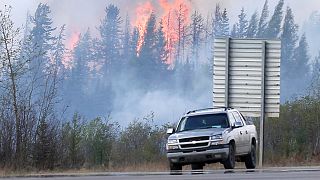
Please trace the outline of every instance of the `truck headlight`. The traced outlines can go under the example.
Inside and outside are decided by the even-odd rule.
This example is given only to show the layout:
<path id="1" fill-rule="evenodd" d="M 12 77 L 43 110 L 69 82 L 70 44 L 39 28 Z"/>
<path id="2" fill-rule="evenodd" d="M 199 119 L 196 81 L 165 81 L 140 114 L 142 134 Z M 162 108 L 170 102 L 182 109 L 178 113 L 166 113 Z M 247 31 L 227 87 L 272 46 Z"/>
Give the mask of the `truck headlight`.
<path id="1" fill-rule="evenodd" d="M 211 135 L 211 140 L 222 140 L 222 134 L 217 134 L 212 136 Z"/>
<path id="2" fill-rule="evenodd" d="M 222 134 L 217 134 L 212 136 L 211 137 L 211 145 L 216 145 L 223 144 L 223 141 Z"/>
<path id="3" fill-rule="evenodd" d="M 168 145 L 167 143 L 166 149 L 168 150 L 172 150 L 179 149 L 179 146 L 177 145 Z"/>
<path id="4" fill-rule="evenodd" d="M 168 139 L 168 142 L 166 143 L 170 144 L 174 144 L 178 143 L 178 140 L 176 139 Z"/>

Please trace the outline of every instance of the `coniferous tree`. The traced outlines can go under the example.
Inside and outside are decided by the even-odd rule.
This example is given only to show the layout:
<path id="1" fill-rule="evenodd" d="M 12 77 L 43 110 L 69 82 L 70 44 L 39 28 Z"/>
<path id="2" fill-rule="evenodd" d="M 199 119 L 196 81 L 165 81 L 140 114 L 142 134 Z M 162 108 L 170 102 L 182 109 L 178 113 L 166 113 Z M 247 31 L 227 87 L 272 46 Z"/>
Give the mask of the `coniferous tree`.
<path id="1" fill-rule="evenodd" d="M 55 38 L 52 34 L 55 29 L 52 24 L 53 24 L 52 20 L 49 16 L 51 12 L 50 7 L 46 4 L 44 4 L 40 3 L 37 8 L 34 16 L 31 17 L 31 22 L 34 26 L 31 31 L 30 34 L 30 49 L 29 56 L 34 58 L 33 62 L 32 60 L 31 68 L 35 74 L 40 74 L 42 77 L 41 73 L 46 71 L 46 68 L 50 62 L 49 59 L 49 52 L 51 52 Z"/>
<path id="2" fill-rule="evenodd" d="M 176 47 L 177 45 L 176 52 L 176 61 L 180 61 L 184 59 L 185 53 L 185 49 L 186 43 L 185 39 L 186 39 L 187 24 L 186 20 L 187 22 L 186 16 L 188 12 L 188 9 L 186 5 L 182 3 L 179 5 L 179 9 L 176 11 L 177 23 L 177 29 L 176 31 L 178 36 L 177 42 L 178 40 Z"/>
<path id="3" fill-rule="evenodd" d="M 60 29 L 60 31 L 56 39 L 55 40 L 53 47 L 53 59 L 55 60 L 54 65 L 55 65 L 57 69 L 59 74 L 62 75 L 65 71 L 65 67 L 63 63 L 64 57 L 66 52 L 66 48 L 64 44 L 65 38 L 65 33 L 64 35 L 65 29 L 65 25 L 63 25 Z"/>
<path id="4" fill-rule="evenodd" d="M 230 29 L 229 24 L 229 20 L 227 12 L 227 9 L 225 8 L 222 14 L 222 18 L 221 25 L 222 34 L 220 34 L 224 37 L 228 37 L 230 33 L 229 30 Z"/>
<path id="5" fill-rule="evenodd" d="M 131 34 L 130 20 L 128 15 L 127 14 L 126 18 L 124 30 L 124 34 L 122 42 L 123 49 L 122 58 L 123 59 L 125 64 L 127 65 L 129 62 L 131 57 L 130 42 L 131 36 L 130 32 Z"/>
<path id="6" fill-rule="evenodd" d="M 246 33 L 247 38 L 255 38 L 257 36 L 258 26 L 258 14 L 256 11 L 251 17 L 248 27 L 247 34 Z"/>
<path id="7" fill-rule="evenodd" d="M 281 25 L 283 17 L 283 10 L 284 0 L 279 0 L 279 1 L 275 9 L 274 13 L 269 22 L 267 28 L 265 32 L 265 37 L 268 38 L 278 38 L 279 35 L 281 31 Z"/>
<path id="8" fill-rule="evenodd" d="M 156 65 L 159 70 L 158 69 L 160 76 L 161 76 L 165 75 L 167 70 L 167 65 L 168 53 L 166 49 L 166 41 L 165 34 L 164 34 L 162 21 L 161 21 L 158 29 L 156 33 L 156 42 L 155 46 L 156 50 L 155 52 L 156 54 L 155 59 L 156 57 Z"/>
<path id="9" fill-rule="evenodd" d="M 232 28 L 231 33 L 231 37 L 236 38 L 240 37 L 239 36 L 238 31 L 239 27 L 238 29 L 238 23 L 235 23 Z"/>
<path id="10" fill-rule="evenodd" d="M 312 65 L 312 75 L 313 83 L 319 83 L 320 77 L 320 50 L 318 54 L 314 59 L 314 61 Z"/>
<path id="11" fill-rule="evenodd" d="M 192 14 L 191 19 L 192 23 L 191 24 L 191 33 L 192 37 L 191 41 L 192 57 L 194 61 L 198 63 L 199 56 L 201 45 L 202 38 L 204 31 L 203 33 L 204 28 L 203 19 L 201 15 L 198 11 L 196 11 Z"/>
<path id="12" fill-rule="evenodd" d="M 238 23 L 238 34 L 239 38 L 246 38 L 248 27 L 248 20 L 247 20 L 244 8 L 242 8 L 241 11 L 240 15 L 238 15 L 239 20 Z"/>
<path id="13" fill-rule="evenodd" d="M 137 68 L 138 62 L 138 56 L 137 58 L 138 53 L 137 46 L 138 48 L 139 40 L 139 31 L 137 27 L 136 26 L 133 30 L 131 38 L 129 43 L 130 45 L 130 66 L 134 68 Z"/>
<path id="14" fill-rule="evenodd" d="M 100 33 L 101 37 L 101 50 L 100 50 L 105 62 L 104 63 L 104 73 L 105 75 L 110 73 L 113 74 L 111 71 L 117 72 L 120 67 L 121 64 L 120 59 L 121 61 L 120 55 L 121 43 L 120 45 L 121 39 L 121 26 L 120 28 L 122 21 L 120 15 L 120 11 L 118 7 L 112 4 L 111 4 L 106 7 L 105 13 L 106 11 L 106 15 L 104 19 L 103 19 L 99 28 Z"/>
<path id="15" fill-rule="evenodd" d="M 213 20 L 213 25 L 212 23 L 213 29 L 213 36 L 216 37 L 221 37 L 223 33 L 222 32 L 222 14 L 220 9 L 220 5 L 218 4 L 216 4 L 215 12 Z"/>
<path id="16" fill-rule="evenodd" d="M 146 25 L 146 29 L 144 35 L 144 40 L 141 49 L 139 57 L 139 66 L 142 74 L 141 78 L 145 80 L 146 81 L 150 81 L 154 80 L 152 78 L 154 73 L 157 73 L 156 69 L 155 50 L 156 50 L 155 46 L 156 38 L 156 17 L 154 13 L 151 13 Z"/>
<path id="17" fill-rule="evenodd" d="M 257 37 L 261 38 L 265 37 L 265 32 L 268 25 L 268 22 L 267 22 L 269 14 L 268 5 L 268 0 L 266 0 L 262 11 L 261 14 L 258 27 Z"/>
<path id="18" fill-rule="evenodd" d="M 287 7 L 286 15 L 284 20 L 283 31 L 281 37 L 281 42 L 282 40 L 281 47 L 282 45 L 281 58 L 281 63 L 282 71 L 284 76 L 282 77 L 286 77 L 288 74 L 288 70 L 292 71 L 296 71 L 295 70 L 290 68 L 293 61 L 294 49 L 295 51 L 296 44 L 298 40 L 298 26 L 294 21 L 294 16 L 292 12 L 291 8 Z"/>
<path id="19" fill-rule="evenodd" d="M 308 65 L 310 57 L 309 58 L 308 49 L 308 45 L 307 41 L 306 36 L 304 33 L 300 39 L 298 47 L 295 48 L 293 58 L 293 64 L 291 73 L 291 77 L 294 78 L 298 78 L 301 80 L 301 84 L 304 80 L 305 81 L 309 74 L 309 65 Z"/>

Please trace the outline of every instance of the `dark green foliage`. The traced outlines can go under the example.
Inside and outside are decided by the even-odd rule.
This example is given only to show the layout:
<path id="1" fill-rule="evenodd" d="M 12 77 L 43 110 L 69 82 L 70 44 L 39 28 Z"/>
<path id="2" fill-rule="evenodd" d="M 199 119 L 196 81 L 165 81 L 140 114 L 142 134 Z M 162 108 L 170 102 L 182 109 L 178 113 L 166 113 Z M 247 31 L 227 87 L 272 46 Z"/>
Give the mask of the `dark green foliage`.
<path id="1" fill-rule="evenodd" d="M 99 29 L 101 37 L 101 47 L 100 52 L 102 56 L 103 59 L 104 57 L 104 73 L 107 77 L 110 73 L 113 74 L 111 71 L 117 70 L 121 63 L 120 60 L 120 55 L 121 43 L 120 45 L 121 38 L 120 33 L 121 35 L 121 25 L 122 21 L 120 15 L 120 11 L 118 7 L 112 4 L 111 4 L 107 6 L 105 10 L 106 14 L 105 18 L 101 21 L 101 26 L 100 24 Z"/>
<path id="2" fill-rule="evenodd" d="M 269 14 L 268 5 L 268 0 L 266 0 L 263 8 L 261 14 L 258 27 L 257 37 L 260 38 L 264 38 L 265 36 L 265 32 L 267 28 L 268 24 L 268 18 Z"/>
<path id="3" fill-rule="evenodd" d="M 240 15 L 238 15 L 239 20 L 238 23 L 238 37 L 241 38 L 246 38 L 248 29 L 248 21 L 246 16 L 247 16 L 245 12 L 244 8 L 242 8 L 241 11 Z"/>
<path id="4" fill-rule="evenodd" d="M 193 59 L 198 59 L 199 57 L 200 50 L 201 44 L 203 38 L 204 30 L 204 24 L 202 15 L 197 11 L 194 11 L 194 12 L 191 17 L 192 22 L 191 25 L 191 33 L 192 37 L 191 41 L 192 45 L 191 44 L 192 52 Z"/>
<path id="5" fill-rule="evenodd" d="M 227 9 L 225 8 L 222 14 L 222 19 L 221 24 L 222 34 L 220 34 L 224 37 L 229 37 L 230 32 L 229 31 L 229 27 L 230 29 L 229 24 L 229 20 L 228 16 Z"/>
<path id="6" fill-rule="evenodd" d="M 56 130 L 55 132 L 54 126 L 50 126 L 45 120 L 41 120 L 37 128 L 36 138 L 35 142 L 34 151 L 34 161 L 37 168 L 42 169 L 53 169 L 57 161 L 56 156 L 57 158 L 57 150 L 56 152 L 57 145 Z"/>
<path id="7" fill-rule="evenodd" d="M 282 44 L 281 59 L 281 65 L 284 78 L 285 77 L 289 75 L 288 72 L 290 71 L 290 67 L 295 68 L 292 66 L 293 60 L 294 52 L 298 38 L 298 26 L 294 21 L 294 17 L 291 8 L 288 7 L 286 12 L 286 16 L 285 16 L 282 34 L 281 39 Z M 289 79 L 291 78 L 290 76 Z"/>
<path id="8" fill-rule="evenodd" d="M 278 38 L 280 34 L 281 30 L 281 24 L 283 16 L 283 10 L 284 0 L 279 0 L 279 1 L 274 11 L 274 13 L 269 22 L 266 30 L 263 37 L 268 38 L 275 39 L 273 38 Z"/>
<path id="9" fill-rule="evenodd" d="M 267 163 L 300 163 L 309 162 L 313 159 L 315 161 L 319 160 L 320 150 L 320 136 L 319 132 L 320 124 L 319 114 L 320 104 L 319 96 L 309 95 L 295 100 L 291 102 L 288 102 L 281 106 L 281 114 L 279 119 L 268 119 L 266 122 L 266 132 L 265 137 L 266 147 L 265 145 Z"/>
<path id="10" fill-rule="evenodd" d="M 300 39 L 298 47 L 295 48 L 293 56 L 292 69 L 294 69 L 294 71 L 291 71 L 290 77 L 291 77 L 298 80 L 300 82 L 299 84 L 301 85 L 305 83 L 306 78 L 310 76 L 309 71 L 310 69 L 308 64 L 310 57 L 308 51 L 308 45 L 305 34 L 304 33 Z"/>
<path id="11" fill-rule="evenodd" d="M 258 14 L 256 11 L 251 17 L 251 19 L 250 19 L 248 27 L 246 36 L 248 37 L 246 38 L 253 38 L 257 37 L 258 29 Z"/>

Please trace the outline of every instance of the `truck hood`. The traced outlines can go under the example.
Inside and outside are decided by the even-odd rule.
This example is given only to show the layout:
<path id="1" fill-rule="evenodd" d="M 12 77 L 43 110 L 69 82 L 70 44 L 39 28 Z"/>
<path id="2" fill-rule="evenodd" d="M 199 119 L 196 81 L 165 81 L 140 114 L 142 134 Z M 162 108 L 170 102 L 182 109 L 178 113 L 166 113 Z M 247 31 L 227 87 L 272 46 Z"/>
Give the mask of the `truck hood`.
<path id="1" fill-rule="evenodd" d="M 201 129 L 186 131 L 178 132 L 174 134 L 170 135 L 168 139 L 178 139 L 194 137 L 205 136 L 210 136 L 218 134 L 222 134 L 223 132 L 227 130 L 227 128 L 212 128 L 208 129 Z"/>

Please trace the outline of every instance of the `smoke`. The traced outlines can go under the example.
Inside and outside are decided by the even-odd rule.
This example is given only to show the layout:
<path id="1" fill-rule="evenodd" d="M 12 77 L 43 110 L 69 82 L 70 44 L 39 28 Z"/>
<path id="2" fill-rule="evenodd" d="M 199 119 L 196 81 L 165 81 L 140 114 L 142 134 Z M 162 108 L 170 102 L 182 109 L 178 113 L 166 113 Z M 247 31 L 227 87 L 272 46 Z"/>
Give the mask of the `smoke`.
<path id="1" fill-rule="evenodd" d="M 184 94 L 178 93 L 174 89 L 168 90 L 157 89 L 145 92 L 135 88 L 132 84 L 140 80 L 132 79 L 129 81 L 120 81 L 113 84 L 114 96 L 113 112 L 111 114 L 112 118 L 124 125 L 136 118 L 140 118 L 154 112 L 155 114 L 155 119 L 160 120 L 161 123 L 177 121 L 182 114 L 191 109 L 207 107 L 212 105 L 212 84 L 210 83 L 211 75 L 207 75 L 193 78 L 190 81 L 196 80 L 194 89 L 187 89 L 184 91 L 192 91 L 191 95 L 187 97 Z M 128 15 L 131 19 L 132 25 L 136 25 L 137 15 L 136 9 L 148 2 L 152 5 L 158 17 L 162 17 L 168 10 L 162 6 L 160 2 L 172 3 L 179 0 L 133 0 L 135 1 L 122 0 L 34 0 L 30 2 L 30 0 L 12 0 L 8 2 L 1 0 L 0 5 L 8 4 L 13 7 L 13 18 L 18 25 L 25 24 L 27 12 L 33 13 L 40 2 L 50 5 L 52 12 L 52 17 L 54 25 L 58 27 L 65 24 L 67 29 L 68 47 L 71 48 L 76 35 L 85 32 L 89 27 L 95 38 L 99 36 L 97 29 L 105 14 L 105 7 L 110 3 L 114 4 L 120 8 L 123 19 Z M 227 8 L 232 25 L 237 20 L 237 16 L 240 12 L 241 7 L 244 7 L 249 17 L 255 11 L 261 12 L 264 1 L 250 0 L 243 0 L 239 1 L 235 0 L 184 0 L 185 4 L 190 4 L 190 11 L 199 10 L 204 16 L 211 15 L 214 11 L 216 3 L 220 3 L 222 7 Z M 309 16 L 312 11 L 320 9 L 320 4 L 318 0 L 309 0 L 307 3 L 299 0 L 286 0 L 286 5 L 291 6 L 294 12 L 297 23 L 301 25 Z M 270 15 L 272 15 L 275 6 L 279 0 L 269 0 L 269 5 Z M 93 112 L 97 115 L 106 115 L 105 112 Z"/>

